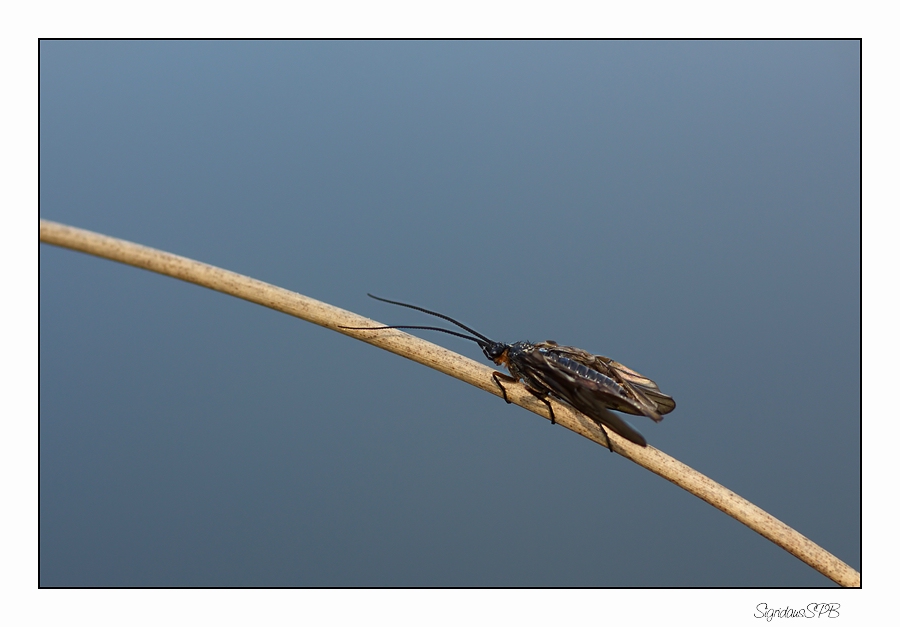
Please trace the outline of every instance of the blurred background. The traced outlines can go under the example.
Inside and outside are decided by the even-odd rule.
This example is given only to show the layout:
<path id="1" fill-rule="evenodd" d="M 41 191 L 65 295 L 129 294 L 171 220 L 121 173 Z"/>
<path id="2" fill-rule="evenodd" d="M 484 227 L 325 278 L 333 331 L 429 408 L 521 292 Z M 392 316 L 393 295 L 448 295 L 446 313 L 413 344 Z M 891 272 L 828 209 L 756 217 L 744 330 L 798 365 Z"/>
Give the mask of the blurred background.
<path id="1" fill-rule="evenodd" d="M 654 379 L 678 404 L 662 423 L 629 417 L 650 443 L 755 503 L 859 570 L 860 566 L 860 42 L 745 42 L 42 41 L 40 45 L 40 216 L 218 265 L 391 324 L 433 324 L 427 316 L 367 299 L 367 292 L 439 310 L 500 341 L 551 339 L 614 358 Z M 40 245 L 40 582 L 42 586 L 829 586 L 834 583 L 719 511 L 632 463 L 538 416 L 414 363 L 286 315 L 178 281 L 63 249 Z M 424 331 L 420 335 L 484 362 L 476 344 Z"/>

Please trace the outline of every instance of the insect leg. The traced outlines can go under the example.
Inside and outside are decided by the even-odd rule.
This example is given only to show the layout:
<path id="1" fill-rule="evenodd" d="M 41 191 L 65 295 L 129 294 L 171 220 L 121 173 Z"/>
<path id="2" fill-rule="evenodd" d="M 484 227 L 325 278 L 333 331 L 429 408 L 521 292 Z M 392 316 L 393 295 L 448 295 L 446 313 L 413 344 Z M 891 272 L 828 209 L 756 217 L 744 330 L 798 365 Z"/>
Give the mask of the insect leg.
<path id="1" fill-rule="evenodd" d="M 551 404 L 547 399 L 547 393 L 541 393 L 531 389 L 526 386 L 526 389 L 537 398 L 543 402 L 547 406 L 550 415 L 551 425 L 556 424 L 554 411 Z"/>
<path id="2" fill-rule="evenodd" d="M 614 453 L 612 442 L 606 430 L 603 425 L 598 422 L 596 422 L 600 429 L 602 431 L 607 442 L 607 447 L 610 453 Z"/>
<path id="3" fill-rule="evenodd" d="M 501 379 L 510 383 L 514 383 L 519 380 L 515 378 L 500 372 L 494 371 L 492 377 L 497 384 L 500 388 L 504 399 L 509 405 L 511 402 L 508 398 L 504 386 L 500 383 Z"/>
<path id="4" fill-rule="evenodd" d="M 499 382 L 502 380 L 510 383 L 514 383 L 518 382 L 518 379 L 500 372 L 494 371 L 492 377 L 502 392 L 504 400 L 509 404 L 512 402 L 508 399 L 504 386 Z M 550 416 L 551 424 L 556 424 L 554 411 L 551 404 L 547 399 L 547 393 L 537 391 L 526 385 L 526 390 L 528 391 L 541 401 L 547 406 Z"/>

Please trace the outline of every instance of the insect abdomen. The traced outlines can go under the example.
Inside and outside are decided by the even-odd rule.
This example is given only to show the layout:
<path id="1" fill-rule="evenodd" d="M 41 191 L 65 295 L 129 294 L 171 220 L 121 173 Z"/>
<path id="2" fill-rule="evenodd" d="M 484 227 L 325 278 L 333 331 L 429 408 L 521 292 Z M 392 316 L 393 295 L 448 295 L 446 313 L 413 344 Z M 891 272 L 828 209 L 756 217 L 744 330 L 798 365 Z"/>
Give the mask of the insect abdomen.
<path id="1" fill-rule="evenodd" d="M 626 392 L 615 380 L 595 370 L 590 368 L 579 362 L 563 356 L 549 352 L 545 355 L 557 364 L 575 374 L 584 378 L 595 381 L 604 385 L 612 388 L 624 397 Z"/>

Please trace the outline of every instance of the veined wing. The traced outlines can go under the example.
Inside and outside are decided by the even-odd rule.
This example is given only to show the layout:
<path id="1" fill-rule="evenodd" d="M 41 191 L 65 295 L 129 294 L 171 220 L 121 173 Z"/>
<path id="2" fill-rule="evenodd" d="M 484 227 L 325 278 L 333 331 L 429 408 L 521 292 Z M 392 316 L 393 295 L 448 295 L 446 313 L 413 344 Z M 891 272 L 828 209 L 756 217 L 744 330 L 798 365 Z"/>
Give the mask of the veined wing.
<path id="1" fill-rule="evenodd" d="M 676 405 L 673 398 L 661 392 L 657 384 L 652 380 L 638 373 L 632 369 L 614 360 L 609 360 L 609 366 L 619 373 L 621 377 L 636 393 L 645 397 L 656 405 L 659 414 L 667 414 L 674 410 Z"/>
<path id="2" fill-rule="evenodd" d="M 527 371 L 526 381 L 530 380 L 533 387 L 546 389 L 554 397 L 565 402 L 602 425 L 608 427 L 621 436 L 641 446 L 646 446 L 646 441 L 642 435 L 621 418 L 608 410 L 614 409 L 638 415 L 643 413 L 642 408 L 636 401 L 629 397 L 626 389 L 604 373 L 592 369 L 560 353 L 553 351 L 537 349 L 525 356 Z"/>
<path id="3" fill-rule="evenodd" d="M 671 397 L 662 393 L 655 382 L 626 366 L 609 358 L 592 354 L 576 347 L 560 346 L 554 342 L 548 341 L 537 345 L 544 356 L 552 360 L 568 360 L 581 365 L 590 370 L 610 378 L 622 388 L 620 396 L 624 396 L 626 400 L 608 404 L 609 408 L 635 415 L 644 415 L 658 422 L 662 419 L 662 415 L 671 412 L 675 407 L 675 402 Z"/>

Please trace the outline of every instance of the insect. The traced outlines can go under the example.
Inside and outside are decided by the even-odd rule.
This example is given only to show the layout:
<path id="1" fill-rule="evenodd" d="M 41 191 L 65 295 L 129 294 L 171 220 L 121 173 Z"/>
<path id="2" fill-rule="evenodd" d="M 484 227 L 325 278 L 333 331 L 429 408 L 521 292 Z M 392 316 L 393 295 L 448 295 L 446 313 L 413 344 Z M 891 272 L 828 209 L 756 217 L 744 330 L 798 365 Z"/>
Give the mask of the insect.
<path id="1" fill-rule="evenodd" d="M 510 403 L 503 382 L 514 383 L 522 380 L 527 390 L 547 406 L 552 424 L 556 423 L 554 412 L 547 396 L 568 404 L 596 422 L 606 437 L 611 453 L 612 446 L 604 427 L 609 428 L 626 439 L 640 446 L 646 446 L 646 439 L 625 421 L 610 410 L 614 410 L 634 415 L 644 415 L 657 422 L 676 407 L 674 400 L 661 392 L 655 382 L 618 362 L 574 347 L 562 346 L 551 340 L 534 343 L 524 341 L 508 344 L 494 341 L 446 315 L 420 307 L 367 294 L 373 299 L 419 311 L 445 320 L 472 334 L 468 335 L 452 330 L 429 326 L 395 325 L 375 327 L 342 327 L 347 328 L 372 330 L 387 329 L 413 329 L 438 331 L 476 342 L 491 361 L 508 369 L 509 375 L 495 371 L 492 377 L 500 388 L 505 402 Z"/>

